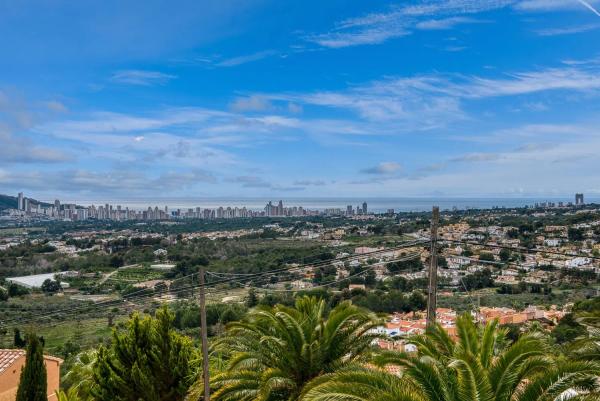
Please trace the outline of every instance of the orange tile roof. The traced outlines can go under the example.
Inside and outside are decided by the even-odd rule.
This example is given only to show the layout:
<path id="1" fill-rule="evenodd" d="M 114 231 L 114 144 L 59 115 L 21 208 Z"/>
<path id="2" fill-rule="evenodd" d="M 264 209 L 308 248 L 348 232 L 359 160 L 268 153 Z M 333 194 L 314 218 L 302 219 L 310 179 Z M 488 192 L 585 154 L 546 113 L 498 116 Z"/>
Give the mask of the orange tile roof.
<path id="1" fill-rule="evenodd" d="M 0 349 L 0 373 L 4 372 L 7 369 L 13 364 L 16 360 L 25 355 L 25 351 L 20 349 Z"/>

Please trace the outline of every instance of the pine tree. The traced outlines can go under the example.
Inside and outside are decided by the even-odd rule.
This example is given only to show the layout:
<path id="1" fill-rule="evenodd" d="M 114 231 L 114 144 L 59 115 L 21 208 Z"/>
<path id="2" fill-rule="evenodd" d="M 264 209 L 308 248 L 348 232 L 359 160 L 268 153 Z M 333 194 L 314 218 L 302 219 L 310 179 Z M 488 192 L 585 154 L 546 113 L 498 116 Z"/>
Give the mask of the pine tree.
<path id="1" fill-rule="evenodd" d="M 97 361 L 94 366 L 94 380 L 97 385 L 92 391 L 94 399 L 98 401 L 180 401 L 184 399 L 190 386 L 194 379 L 192 363 L 197 357 L 190 339 L 176 332 L 173 326 L 173 316 L 166 307 L 158 310 L 155 318 L 135 314 L 130 320 L 126 332 L 113 331 L 113 341 L 109 348 L 101 347 L 98 352 Z"/>
<path id="2" fill-rule="evenodd" d="M 248 293 L 248 295 L 246 299 L 246 306 L 250 308 L 251 308 L 257 305 L 258 303 L 258 299 L 255 291 L 254 288 L 251 288 Z"/>
<path id="3" fill-rule="evenodd" d="M 38 337 L 34 334 L 29 334 L 27 337 L 26 360 L 25 364 L 21 372 L 19 385 L 16 398 L 16 401 L 47 401 L 47 374 L 44 362 L 43 350 L 43 346 Z"/>

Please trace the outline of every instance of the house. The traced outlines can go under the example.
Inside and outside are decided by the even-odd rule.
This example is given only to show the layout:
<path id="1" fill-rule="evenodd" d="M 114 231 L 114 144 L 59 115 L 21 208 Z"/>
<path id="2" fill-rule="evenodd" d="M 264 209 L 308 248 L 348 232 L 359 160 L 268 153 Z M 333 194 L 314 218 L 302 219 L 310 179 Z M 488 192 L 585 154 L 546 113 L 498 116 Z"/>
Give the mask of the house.
<path id="1" fill-rule="evenodd" d="M 348 288 L 350 291 L 355 289 L 360 290 L 366 290 L 366 286 L 363 284 L 350 284 L 348 287 Z"/>
<path id="2" fill-rule="evenodd" d="M 20 377 L 22 367 L 25 365 L 26 355 L 25 350 L 17 349 L 0 349 L 0 401 L 14 401 L 16 398 Z M 55 357 L 45 355 L 44 360 L 47 372 L 47 394 L 49 400 L 56 400 L 56 396 L 55 392 L 59 389 L 60 373 L 60 366 L 63 361 Z"/>

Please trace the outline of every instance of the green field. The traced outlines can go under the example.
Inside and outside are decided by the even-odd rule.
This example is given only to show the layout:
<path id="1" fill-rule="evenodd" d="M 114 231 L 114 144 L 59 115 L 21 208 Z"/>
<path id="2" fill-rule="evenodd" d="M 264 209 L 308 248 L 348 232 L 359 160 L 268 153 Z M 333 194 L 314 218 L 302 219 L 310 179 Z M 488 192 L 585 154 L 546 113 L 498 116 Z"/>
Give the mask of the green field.
<path id="1" fill-rule="evenodd" d="M 46 232 L 48 228 L 44 227 L 17 227 L 13 228 L 0 228 L 0 236 L 6 236 L 19 235 L 31 233 L 35 233 Z"/>
<path id="2" fill-rule="evenodd" d="M 108 282 L 115 283 L 121 283 L 132 284 L 150 280 L 158 279 L 163 278 L 165 272 L 149 268 L 141 267 L 132 267 L 130 268 L 122 268 L 120 269 L 108 279 Z"/>

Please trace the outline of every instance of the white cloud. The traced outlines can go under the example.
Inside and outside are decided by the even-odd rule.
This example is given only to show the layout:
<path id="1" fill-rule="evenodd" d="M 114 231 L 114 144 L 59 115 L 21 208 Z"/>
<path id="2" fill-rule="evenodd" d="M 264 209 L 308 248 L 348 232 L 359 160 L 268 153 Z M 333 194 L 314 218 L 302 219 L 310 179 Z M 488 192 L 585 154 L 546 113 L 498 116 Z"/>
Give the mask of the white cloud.
<path id="1" fill-rule="evenodd" d="M 49 101 L 45 102 L 46 107 L 51 111 L 56 112 L 63 113 L 68 111 L 68 108 L 62 103 L 58 101 L 52 100 L 53 101 Z"/>
<path id="2" fill-rule="evenodd" d="M 338 22 L 331 31 L 324 33 L 309 35 L 304 39 L 329 48 L 339 48 L 360 45 L 366 45 L 379 44 L 391 39 L 409 35 L 416 29 L 449 29 L 458 24 L 477 22 L 474 18 L 462 17 L 462 15 L 474 14 L 500 8 L 513 4 L 515 0 L 446 0 L 442 1 L 427 1 L 415 5 L 393 6 L 387 11 L 376 13 L 372 13 Z"/>
<path id="3" fill-rule="evenodd" d="M 255 95 L 257 96 L 239 97 L 234 100 L 230 105 L 230 109 L 234 111 L 242 112 L 251 111 L 257 111 L 261 112 L 273 109 L 273 105 L 269 101 L 263 97 Z"/>
<path id="4" fill-rule="evenodd" d="M 297 180 L 295 181 L 294 181 L 293 185 L 298 186 L 325 186 L 327 183 L 323 180 Z"/>
<path id="5" fill-rule="evenodd" d="M 198 169 L 182 171 L 169 171 L 159 174 L 146 174 L 141 172 L 122 169 L 103 171 L 91 171 L 80 169 L 62 170 L 49 172 L 35 171 L 26 171 L 8 172 L 0 169 L 0 184 L 22 189 L 44 191 L 51 189 L 54 194 L 59 191 L 71 193 L 106 194 L 121 194 L 125 195 L 138 194 L 150 194 L 155 195 L 160 191 L 178 191 L 195 188 L 202 185 L 217 183 L 215 176 L 210 172 Z"/>
<path id="6" fill-rule="evenodd" d="M 402 168 L 400 164 L 396 162 L 382 162 L 378 164 L 378 165 L 361 170 L 362 173 L 376 175 L 388 175 L 398 173 Z"/>
<path id="7" fill-rule="evenodd" d="M 587 1 L 577 0 L 524 0 L 515 3 L 514 8 L 523 11 L 535 12 L 546 11 L 571 10 L 582 10 L 584 6 L 592 11 L 595 11 L 592 5 L 593 4 L 599 3 L 598 0 Z"/>
<path id="8" fill-rule="evenodd" d="M 583 24 L 585 25 L 580 25 L 568 27 L 539 29 L 535 31 L 538 35 L 543 36 L 550 36 L 567 35 L 580 33 L 592 31 L 600 28 L 600 24 Z"/>
<path id="9" fill-rule="evenodd" d="M 122 70 L 114 73 L 111 77 L 111 81 L 118 83 L 125 84 L 145 86 L 158 85 L 163 85 L 167 83 L 171 80 L 177 78 L 177 76 L 156 71 L 140 70 Z"/>
<path id="10" fill-rule="evenodd" d="M 460 24 L 475 23 L 481 23 L 482 21 L 473 18 L 461 17 L 448 17 L 450 18 L 437 19 L 425 20 L 417 23 L 415 26 L 417 29 L 428 30 L 445 30 L 450 29 Z"/>
<path id="11" fill-rule="evenodd" d="M 585 7 L 600 16 L 594 5 L 600 0 L 589 1 L 585 0 L 435 0 L 428 0 L 409 5 L 399 3 L 389 7 L 387 11 L 377 12 L 343 20 L 339 22 L 328 32 L 304 36 L 306 40 L 328 48 L 339 48 L 352 46 L 380 44 L 388 40 L 413 34 L 414 30 L 451 29 L 459 24 L 483 22 L 467 16 L 510 7 L 523 12 L 544 12 L 556 10 L 579 9 Z"/>
<path id="12" fill-rule="evenodd" d="M 61 150 L 39 145 L 35 143 L 28 138 L 13 135 L 9 132 L 2 132 L 0 129 L 0 164 L 12 164 L 51 163 L 61 163 L 74 160 L 73 156 Z"/>
<path id="13" fill-rule="evenodd" d="M 352 46 L 379 44 L 393 38 L 409 35 L 410 31 L 401 26 L 386 26 L 363 30 L 356 32 L 333 32 L 324 34 L 312 35 L 306 37 L 307 40 L 314 42 L 324 47 L 333 48 L 340 48 Z"/>
<path id="14" fill-rule="evenodd" d="M 263 50 L 265 51 L 260 51 L 252 54 L 234 57 L 232 58 L 226 59 L 216 63 L 215 65 L 221 67 L 232 67 L 260 60 L 277 54 L 277 52 L 273 50 Z"/>

